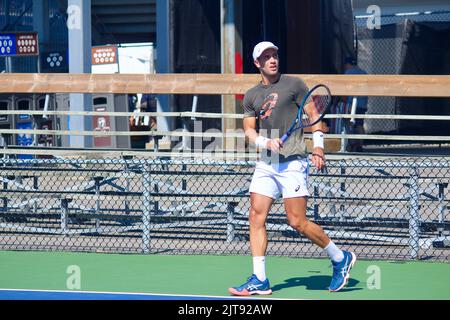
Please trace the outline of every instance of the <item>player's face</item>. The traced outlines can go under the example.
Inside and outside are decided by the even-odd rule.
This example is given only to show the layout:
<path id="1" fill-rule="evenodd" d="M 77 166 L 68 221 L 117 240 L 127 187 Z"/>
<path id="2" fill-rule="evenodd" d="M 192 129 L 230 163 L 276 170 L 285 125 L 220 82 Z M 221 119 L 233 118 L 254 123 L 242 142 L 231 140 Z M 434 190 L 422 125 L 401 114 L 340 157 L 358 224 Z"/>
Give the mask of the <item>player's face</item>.
<path id="1" fill-rule="evenodd" d="M 265 50 L 255 62 L 256 66 L 265 74 L 269 76 L 272 76 L 277 74 L 278 73 L 279 61 L 278 52 L 276 49 L 270 48 Z"/>

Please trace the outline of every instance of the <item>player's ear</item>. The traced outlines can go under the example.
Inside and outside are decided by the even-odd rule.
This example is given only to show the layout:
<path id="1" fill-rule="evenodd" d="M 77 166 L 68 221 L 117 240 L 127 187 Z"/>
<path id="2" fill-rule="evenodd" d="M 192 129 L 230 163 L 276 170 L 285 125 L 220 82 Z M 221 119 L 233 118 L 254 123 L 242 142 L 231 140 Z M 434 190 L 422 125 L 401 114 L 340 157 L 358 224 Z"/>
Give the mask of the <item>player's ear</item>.
<path id="1" fill-rule="evenodd" d="M 261 67 L 260 63 L 258 59 L 257 59 L 255 60 L 254 61 L 254 65 L 259 69 Z"/>

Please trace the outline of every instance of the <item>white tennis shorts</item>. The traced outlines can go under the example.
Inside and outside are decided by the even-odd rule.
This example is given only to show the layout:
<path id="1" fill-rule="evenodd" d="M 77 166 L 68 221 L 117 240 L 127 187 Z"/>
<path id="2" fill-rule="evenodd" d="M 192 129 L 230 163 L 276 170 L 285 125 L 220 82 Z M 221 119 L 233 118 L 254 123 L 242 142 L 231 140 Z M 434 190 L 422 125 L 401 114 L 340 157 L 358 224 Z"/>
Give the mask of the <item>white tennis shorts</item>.
<path id="1" fill-rule="evenodd" d="M 249 191 L 276 199 L 282 194 L 283 198 L 304 197 L 309 196 L 308 187 L 308 176 L 309 164 L 307 159 L 301 159 L 277 164 L 268 164 L 261 161 L 257 162 L 251 183 Z"/>

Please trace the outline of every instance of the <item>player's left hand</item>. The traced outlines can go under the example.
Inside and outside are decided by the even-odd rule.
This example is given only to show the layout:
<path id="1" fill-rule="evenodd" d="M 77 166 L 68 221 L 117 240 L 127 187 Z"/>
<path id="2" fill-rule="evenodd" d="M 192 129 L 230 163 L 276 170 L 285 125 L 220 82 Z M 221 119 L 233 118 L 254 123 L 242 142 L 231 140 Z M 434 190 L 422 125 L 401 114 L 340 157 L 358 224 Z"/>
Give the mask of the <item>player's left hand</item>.
<path id="1" fill-rule="evenodd" d="M 325 168 L 326 162 L 324 153 L 324 149 L 319 147 L 317 147 L 313 149 L 312 156 L 312 162 L 315 167 L 319 170 L 321 170 L 324 166 Z"/>

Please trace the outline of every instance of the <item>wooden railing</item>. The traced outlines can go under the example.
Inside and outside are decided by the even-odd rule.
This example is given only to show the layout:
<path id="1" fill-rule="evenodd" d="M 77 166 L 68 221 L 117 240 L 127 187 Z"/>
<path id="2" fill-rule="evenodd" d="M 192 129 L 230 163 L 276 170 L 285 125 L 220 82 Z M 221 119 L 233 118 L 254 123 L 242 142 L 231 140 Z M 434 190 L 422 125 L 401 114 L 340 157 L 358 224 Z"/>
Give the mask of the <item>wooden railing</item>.
<path id="1" fill-rule="evenodd" d="M 55 74 L 12 74 L 0 74 L 0 93 L 144 93 L 167 94 L 242 94 L 261 80 L 258 74 Z M 333 95 L 342 96 L 386 96 L 409 97 L 450 97 L 450 76 L 428 75 L 328 75 L 293 75 L 304 80 L 309 87 L 319 83 L 328 85 Z"/>

